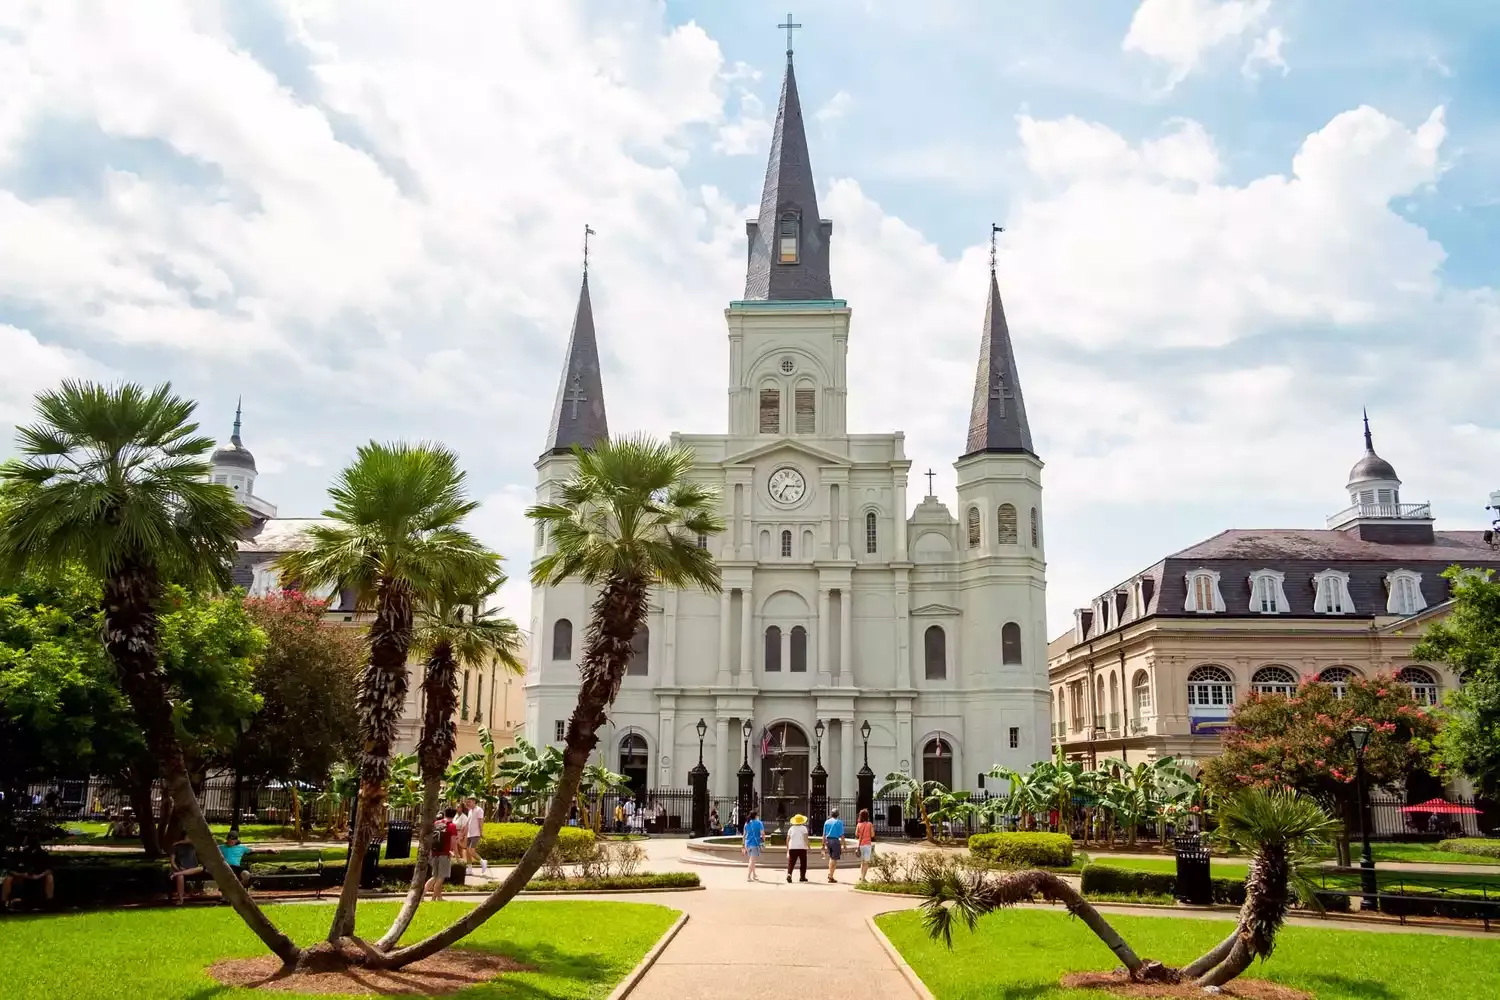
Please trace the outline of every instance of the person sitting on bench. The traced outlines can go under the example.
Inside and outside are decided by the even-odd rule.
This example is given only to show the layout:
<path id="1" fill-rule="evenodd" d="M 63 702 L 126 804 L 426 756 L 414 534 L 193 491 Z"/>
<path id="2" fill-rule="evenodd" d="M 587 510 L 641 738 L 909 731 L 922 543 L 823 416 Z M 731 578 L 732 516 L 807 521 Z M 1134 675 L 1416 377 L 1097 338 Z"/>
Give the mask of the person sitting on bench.
<path id="1" fill-rule="evenodd" d="M 205 871 L 199 862 L 196 850 L 189 840 L 185 836 L 172 845 L 171 860 L 171 877 L 175 884 L 175 903 L 180 906 L 184 903 L 185 885 L 187 879 L 197 876 L 196 880 L 200 885 Z"/>
<path id="2" fill-rule="evenodd" d="M 251 852 L 251 848 L 240 843 L 238 832 L 232 829 L 228 833 L 225 844 L 220 847 L 220 852 L 242 885 L 248 888 L 251 880 L 249 868 L 244 859 Z"/>
<path id="3" fill-rule="evenodd" d="M 13 903 L 12 896 L 19 883 L 40 882 L 45 903 L 50 904 L 54 895 L 54 877 L 45 851 L 36 837 L 28 837 L 24 847 L 13 856 L 3 880 L 0 884 L 0 908 L 10 909 Z"/>

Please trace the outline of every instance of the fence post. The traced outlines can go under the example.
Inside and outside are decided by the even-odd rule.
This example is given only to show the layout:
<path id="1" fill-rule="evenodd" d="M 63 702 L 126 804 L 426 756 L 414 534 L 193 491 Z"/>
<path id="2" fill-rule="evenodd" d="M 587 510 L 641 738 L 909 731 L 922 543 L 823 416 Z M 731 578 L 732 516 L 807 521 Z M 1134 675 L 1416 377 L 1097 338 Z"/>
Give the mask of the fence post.
<path id="1" fill-rule="evenodd" d="M 809 829 L 821 834 L 823 824 L 827 818 L 828 799 L 827 792 L 827 773 L 819 758 L 818 762 L 811 772 L 811 784 L 809 800 L 810 824 Z"/>
<path id="2" fill-rule="evenodd" d="M 708 786 L 709 772 L 701 759 L 689 772 L 689 782 L 691 789 L 691 836 L 695 838 L 707 836 L 709 802 L 708 795 Z"/>

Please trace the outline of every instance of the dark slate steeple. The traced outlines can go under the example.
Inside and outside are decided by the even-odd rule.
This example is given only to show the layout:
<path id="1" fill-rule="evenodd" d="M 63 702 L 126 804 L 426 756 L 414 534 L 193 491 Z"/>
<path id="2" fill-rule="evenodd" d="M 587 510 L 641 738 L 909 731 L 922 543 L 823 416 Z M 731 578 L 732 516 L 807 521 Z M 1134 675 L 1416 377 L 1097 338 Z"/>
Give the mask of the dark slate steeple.
<path id="1" fill-rule="evenodd" d="M 745 300 L 788 301 L 826 300 L 832 298 L 829 264 L 829 245 L 833 223 L 820 219 L 791 51 L 789 43 L 785 75 L 769 155 L 759 217 L 747 222 L 748 260 Z"/>
<path id="2" fill-rule="evenodd" d="M 992 241 L 990 281 L 966 448 L 963 458 L 984 453 L 1024 453 L 1036 456 L 1025 411 L 1015 357 L 996 277 Z"/>
<path id="3" fill-rule="evenodd" d="M 587 273 L 586 267 L 544 454 L 564 453 L 576 446 L 588 448 L 609 437 Z"/>

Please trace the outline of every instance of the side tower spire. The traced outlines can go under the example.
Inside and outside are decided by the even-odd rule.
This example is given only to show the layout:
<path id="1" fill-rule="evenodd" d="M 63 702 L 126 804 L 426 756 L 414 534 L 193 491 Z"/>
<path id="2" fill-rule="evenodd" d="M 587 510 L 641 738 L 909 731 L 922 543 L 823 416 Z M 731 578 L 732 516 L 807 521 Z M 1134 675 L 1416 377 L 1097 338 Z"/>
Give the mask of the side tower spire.
<path id="1" fill-rule="evenodd" d="M 967 441 L 963 457 L 986 453 L 1018 453 L 1035 454 L 1023 400 L 1016 361 L 998 286 L 995 244 L 996 235 L 1004 231 L 1002 227 L 992 224 L 991 239 L 990 278 Z"/>
<path id="2" fill-rule="evenodd" d="M 587 269 L 587 238 L 595 232 L 586 226 L 585 241 L 585 268 L 544 454 L 569 452 L 574 446 L 588 448 L 609 437 Z"/>
<path id="3" fill-rule="evenodd" d="M 788 29 L 787 62 L 771 144 L 758 219 L 747 221 L 748 257 L 745 300 L 788 301 L 829 300 L 832 296 L 828 257 L 832 223 L 819 217 L 805 130 L 794 70 L 791 33 L 797 26 L 788 14 L 787 22 L 778 26 Z"/>

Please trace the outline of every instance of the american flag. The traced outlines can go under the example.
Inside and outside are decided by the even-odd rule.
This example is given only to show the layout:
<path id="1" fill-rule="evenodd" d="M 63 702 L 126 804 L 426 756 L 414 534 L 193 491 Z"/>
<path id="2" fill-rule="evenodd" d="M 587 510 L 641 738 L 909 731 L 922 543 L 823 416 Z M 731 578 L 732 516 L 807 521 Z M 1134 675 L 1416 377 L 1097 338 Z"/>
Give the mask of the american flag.
<path id="1" fill-rule="evenodd" d="M 768 755 L 771 747 L 771 737 L 768 729 L 763 726 L 759 750 L 760 756 L 764 757 Z"/>

